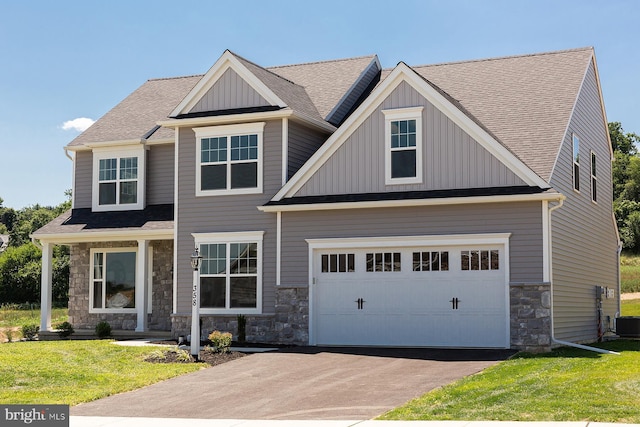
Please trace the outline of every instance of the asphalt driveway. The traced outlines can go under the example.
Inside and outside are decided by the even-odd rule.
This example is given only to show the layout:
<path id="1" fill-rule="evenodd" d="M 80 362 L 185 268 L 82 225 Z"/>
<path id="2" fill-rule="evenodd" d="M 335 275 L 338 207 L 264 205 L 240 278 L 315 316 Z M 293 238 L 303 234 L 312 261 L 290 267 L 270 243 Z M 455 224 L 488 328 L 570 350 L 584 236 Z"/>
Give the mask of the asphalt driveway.
<path id="1" fill-rule="evenodd" d="M 266 353 L 253 354 L 224 364 L 172 379 L 140 389 L 72 407 L 71 415 L 80 416 L 230 419 L 326 419 L 371 419 L 428 391 L 468 375 L 476 373 L 512 355 L 513 351 L 503 350 L 368 349 L 322 348 L 295 348 Z"/>

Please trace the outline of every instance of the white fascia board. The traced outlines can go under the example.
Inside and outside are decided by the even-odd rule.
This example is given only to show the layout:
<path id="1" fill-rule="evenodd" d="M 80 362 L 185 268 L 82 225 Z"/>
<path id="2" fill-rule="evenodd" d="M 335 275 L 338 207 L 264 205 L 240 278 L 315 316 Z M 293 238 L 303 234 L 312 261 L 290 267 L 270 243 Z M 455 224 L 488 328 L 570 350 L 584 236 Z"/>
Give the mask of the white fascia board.
<path id="1" fill-rule="evenodd" d="M 608 128 L 608 122 L 601 85 L 600 78 L 595 55 L 595 51 L 592 51 L 592 55 L 591 60 L 593 63 L 595 75 L 596 83 L 598 90 L 600 107 L 602 112 L 603 122 L 604 127 L 610 153 L 611 162 L 615 158 Z"/>
<path id="2" fill-rule="evenodd" d="M 372 237 L 337 238 L 315 239 L 304 239 L 308 244 L 310 249 L 322 249 L 371 248 L 405 247 L 420 246 L 445 246 L 468 245 L 476 245 L 507 244 L 512 233 L 489 233 L 487 234 L 472 234 L 438 235 L 398 236 Z"/>
<path id="3" fill-rule="evenodd" d="M 164 139 L 152 140 L 153 141 L 147 140 L 145 144 L 145 145 L 150 146 L 157 145 L 161 145 L 174 144 L 175 142 L 175 138 L 166 138 L 168 139 Z"/>
<path id="4" fill-rule="evenodd" d="M 29 236 L 44 243 L 59 244 L 67 244 L 97 242 L 107 242 L 137 240 L 174 240 L 174 233 L 173 229 L 163 229 L 161 230 L 154 230 L 131 232 L 133 231 L 115 231 L 93 232 L 62 233 L 58 234 L 42 234 Z"/>
<path id="5" fill-rule="evenodd" d="M 545 188 L 550 188 L 549 184 L 541 178 L 513 154 L 430 85 L 413 70 L 404 63 L 400 63 L 391 73 L 369 96 L 343 124 L 271 200 L 278 201 L 285 197 L 292 197 L 311 177 L 338 149 L 348 138 L 403 81 L 407 82 L 432 104 L 449 118 L 529 185 Z"/>
<path id="6" fill-rule="evenodd" d="M 86 143 L 82 145 L 74 146 L 66 146 L 65 150 L 74 152 L 79 151 L 86 151 L 103 148 L 116 147 L 136 145 L 144 144 L 145 140 L 139 138 L 137 139 L 117 140 L 96 142 L 90 143 Z"/>
<path id="7" fill-rule="evenodd" d="M 542 193 L 543 194 L 520 195 L 481 196 L 473 197 L 454 197 L 450 198 L 395 200 L 377 201 L 343 202 L 290 205 L 258 206 L 257 209 L 263 212 L 292 212 L 309 211 L 332 210 L 376 208 L 403 207 L 428 206 L 455 205 L 493 203 L 505 203 L 539 201 L 555 201 L 564 200 L 565 196 L 559 193 L 552 193 L 548 194 Z"/>
<path id="8" fill-rule="evenodd" d="M 274 92 L 252 73 L 227 49 L 216 62 L 171 113 L 170 116 L 176 116 L 182 114 L 188 113 L 227 70 L 231 68 L 266 100 L 272 105 L 283 107 L 287 106 Z"/>
<path id="9" fill-rule="evenodd" d="M 281 110 L 266 112 L 246 113 L 227 115 L 180 119 L 169 119 L 156 122 L 159 126 L 171 128 L 206 126 L 257 121 L 262 121 L 274 119 L 290 118 L 294 118 L 306 124 L 323 131 L 332 133 L 337 129 L 328 122 L 322 122 L 294 112 L 289 108 L 285 108 Z"/>

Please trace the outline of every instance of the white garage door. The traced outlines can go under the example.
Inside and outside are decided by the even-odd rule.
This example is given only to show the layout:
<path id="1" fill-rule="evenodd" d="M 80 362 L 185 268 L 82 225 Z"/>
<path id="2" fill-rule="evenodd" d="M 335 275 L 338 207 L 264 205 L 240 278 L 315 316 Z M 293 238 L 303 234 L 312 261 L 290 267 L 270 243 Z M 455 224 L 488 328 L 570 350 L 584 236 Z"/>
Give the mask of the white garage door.
<path id="1" fill-rule="evenodd" d="M 507 264 L 505 245 L 492 245 L 391 247 L 356 249 L 345 248 L 333 249 L 317 249 L 313 251 L 314 279 L 312 294 L 313 311 L 312 326 L 312 342 L 319 345 L 410 346 L 443 347 L 509 348 Z"/>

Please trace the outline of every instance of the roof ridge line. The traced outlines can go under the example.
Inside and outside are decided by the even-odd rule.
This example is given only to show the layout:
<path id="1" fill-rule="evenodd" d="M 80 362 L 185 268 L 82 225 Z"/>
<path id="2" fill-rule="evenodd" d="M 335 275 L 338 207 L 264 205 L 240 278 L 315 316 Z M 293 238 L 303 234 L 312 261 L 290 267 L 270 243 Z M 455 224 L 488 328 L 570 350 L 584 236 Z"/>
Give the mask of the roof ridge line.
<path id="1" fill-rule="evenodd" d="M 178 76 L 168 77 L 151 78 L 146 81 L 154 81 L 171 80 L 182 79 L 187 78 L 202 77 L 206 74 L 193 74 L 191 75 Z"/>
<path id="2" fill-rule="evenodd" d="M 355 57 L 334 59 L 317 61 L 306 62 L 293 64 L 278 65 L 266 67 L 262 67 L 266 69 L 277 68 L 286 68 L 307 65 L 321 64 L 328 63 L 337 62 L 341 62 L 360 59 L 367 58 L 372 58 L 376 56 L 376 54 L 371 54 L 369 55 L 364 55 Z"/>
<path id="3" fill-rule="evenodd" d="M 572 52 L 578 52 L 582 51 L 593 50 L 593 47 L 589 46 L 585 47 L 553 51 L 541 52 L 535 53 L 512 55 L 483 58 L 478 59 L 454 61 L 429 64 L 425 64 L 410 66 L 413 68 L 420 68 L 451 65 L 469 63 L 484 62 L 508 59 L 542 56 L 549 55 L 562 54 Z M 386 70 L 391 70 L 395 67 L 383 69 Z"/>
<path id="4" fill-rule="evenodd" d="M 228 50 L 230 53 L 238 58 L 259 68 L 264 70 L 272 75 L 276 77 L 292 84 L 296 86 L 298 86 L 304 89 L 304 86 L 298 84 L 270 70 L 269 69 L 243 57 L 230 50 Z"/>

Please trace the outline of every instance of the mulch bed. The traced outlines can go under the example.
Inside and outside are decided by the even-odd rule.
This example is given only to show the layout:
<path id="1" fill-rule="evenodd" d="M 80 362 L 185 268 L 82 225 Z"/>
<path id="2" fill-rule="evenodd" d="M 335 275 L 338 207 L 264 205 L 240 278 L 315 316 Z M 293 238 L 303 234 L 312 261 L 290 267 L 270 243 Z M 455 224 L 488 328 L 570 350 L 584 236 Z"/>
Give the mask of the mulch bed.
<path id="1" fill-rule="evenodd" d="M 247 354 L 239 352 L 215 353 L 207 351 L 201 351 L 199 355 L 199 363 L 206 363 L 212 366 L 218 365 L 246 356 Z M 173 350 L 166 350 L 162 352 L 163 356 L 160 356 L 155 354 L 146 358 L 145 361 L 153 363 L 191 363 L 195 362 L 192 357 L 188 360 L 185 360 L 177 351 Z"/>

